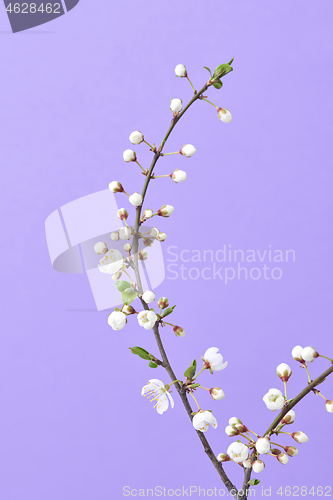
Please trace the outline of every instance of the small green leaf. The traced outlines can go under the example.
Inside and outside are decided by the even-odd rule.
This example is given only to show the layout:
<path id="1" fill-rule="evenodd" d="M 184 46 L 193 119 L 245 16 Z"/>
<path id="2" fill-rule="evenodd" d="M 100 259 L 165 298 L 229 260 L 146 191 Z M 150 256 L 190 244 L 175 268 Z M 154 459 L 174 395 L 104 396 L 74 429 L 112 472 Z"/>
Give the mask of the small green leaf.
<path id="1" fill-rule="evenodd" d="M 188 378 L 191 381 L 194 376 L 196 371 L 196 360 L 194 359 L 190 367 L 184 372 L 184 376 Z"/>
<path id="2" fill-rule="evenodd" d="M 228 65 L 231 65 L 234 60 L 234 57 L 232 57 L 232 58 L 228 63 Z"/>
<path id="3" fill-rule="evenodd" d="M 164 312 L 163 314 L 163 318 L 171 314 L 176 306 L 177 305 L 172 306 L 171 308 L 167 308 Z"/>
<path id="4" fill-rule="evenodd" d="M 159 366 L 157 364 L 152 361 L 150 361 L 149 366 L 149 367 L 153 368 L 157 368 Z"/>
<path id="5" fill-rule="evenodd" d="M 123 291 L 121 295 L 122 301 L 124 305 L 127 305 L 132 304 L 130 303 L 134 301 L 137 296 L 137 292 L 134 292 L 132 288 L 128 288 L 124 291 Z"/>
<path id="6" fill-rule="evenodd" d="M 256 485 L 260 484 L 260 480 L 256 479 L 253 479 L 249 481 L 248 484 L 253 486 Z"/>
<path id="7" fill-rule="evenodd" d="M 140 347 L 136 346 L 131 348 L 130 347 L 131 352 L 136 355 L 137 355 L 143 359 L 147 360 L 151 360 L 151 355 L 144 349 Z"/>
<path id="8" fill-rule="evenodd" d="M 213 78 L 220 78 L 224 76 L 230 72 L 234 70 L 233 69 L 229 64 L 220 64 L 215 70 L 213 76 Z"/>
<path id="9" fill-rule="evenodd" d="M 221 89 L 222 87 L 222 82 L 219 80 L 217 80 L 214 84 L 213 82 L 213 86 L 217 89 Z"/>
<path id="10" fill-rule="evenodd" d="M 189 386 L 193 389 L 196 388 L 200 386 L 200 383 L 196 383 Z"/>
<path id="11" fill-rule="evenodd" d="M 204 70 L 205 68 L 208 72 L 209 71 L 211 78 L 212 76 L 211 70 L 207 67 L 204 67 Z"/>
<path id="12" fill-rule="evenodd" d="M 116 288 L 121 292 L 123 292 L 129 288 L 131 288 L 131 284 L 129 282 L 121 280 L 120 280 L 115 283 Z"/>

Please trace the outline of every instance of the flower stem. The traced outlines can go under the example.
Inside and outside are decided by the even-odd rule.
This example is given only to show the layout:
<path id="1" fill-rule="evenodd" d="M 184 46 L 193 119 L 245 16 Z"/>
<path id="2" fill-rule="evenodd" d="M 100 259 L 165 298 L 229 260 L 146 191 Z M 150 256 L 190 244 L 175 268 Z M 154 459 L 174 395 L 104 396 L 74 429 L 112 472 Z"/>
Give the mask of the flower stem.
<path id="1" fill-rule="evenodd" d="M 189 393 L 192 397 L 197 405 L 199 410 L 202 408 L 200 406 L 196 399 L 192 393 Z"/>
<path id="2" fill-rule="evenodd" d="M 307 365 L 304 365 L 304 367 L 306 370 L 308 377 L 309 383 L 311 383 L 312 382 L 309 371 Z"/>
<path id="3" fill-rule="evenodd" d="M 324 358 L 328 360 L 333 364 L 333 360 L 326 356 L 320 355 L 318 356 Z"/>
<path id="4" fill-rule="evenodd" d="M 285 394 L 285 398 L 287 402 L 288 397 L 287 399 L 287 383 L 288 382 L 284 381 Z"/>
<path id="5" fill-rule="evenodd" d="M 122 271 L 128 276 L 132 284 L 134 284 L 132 279 L 128 272 L 126 270 Z"/>
<path id="6" fill-rule="evenodd" d="M 200 385 L 199 388 L 206 390 L 210 392 L 210 389 L 208 388 L 206 388 Z"/>
<path id="7" fill-rule="evenodd" d="M 154 175 L 154 179 L 155 178 L 170 177 L 170 174 L 165 174 L 167 175 L 157 175 L 159 176 Z"/>
<path id="8" fill-rule="evenodd" d="M 180 153 L 178 150 L 177 152 L 163 153 L 163 156 L 169 155 L 180 154 Z"/>
<path id="9" fill-rule="evenodd" d="M 153 150 L 154 150 L 153 146 L 149 144 L 146 140 L 142 141 L 144 142 Z"/>
<path id="10" fill-rule="evenodd" d="M 134 161 L 139 165 L 139 166 L 146 175 L 146 172 L 142 166 L 141 166 L 137 160 Z"/>
<path id="11" fill-rule="evenodd" d="M 215 107 L 217 110 L 218 106 L 217 106 L 207 99 L 205 98 L 201 99 L 209 103 Z"/>
<path id="12" fill-rule="evenodd" d="M 278 446 L 282 448 L 284 448 L 283 445 L 270 441 L 271 444 Z"/>
<path id="13" fill-rule="evenodd" d="M 196 91 L 191 81 L 187 75 L 186 79 L 187 78 L 194 92 L 195 94 L 196 92 Z"/>
<path id="14" fill-rule="evenodd" d="M 174 383 L 178 382 L 179 383 L 181 383 L 181 381 L 179 380 L 175 380 L 173 381 L 169 384 L 168 384 L 170 388 Z"/>
<path id="15" fill-rule="evenodd" d="M 194 376 L 192 380 L 194 380 L 206 369 L 205 365 L 197 375 Z"/>

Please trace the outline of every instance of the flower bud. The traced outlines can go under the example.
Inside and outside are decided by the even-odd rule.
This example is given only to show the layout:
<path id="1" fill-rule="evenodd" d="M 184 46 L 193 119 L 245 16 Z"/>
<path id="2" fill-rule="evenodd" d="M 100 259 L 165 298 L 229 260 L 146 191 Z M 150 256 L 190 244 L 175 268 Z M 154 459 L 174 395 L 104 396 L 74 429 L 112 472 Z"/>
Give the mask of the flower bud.
<path id="1" fill-rule="evenodd" d="M 123 271 L 122 273 L 122 270 L 119 270 L 118 272 L 112 275 L 112 280 L 116 281 L 120 279 L 122 275 Z"/>
<path id="2" fill-rule="evenodd" d="M 166 233 L 162 232 L 160 232 L 157 238 L 157 240 L 161 242 L 165 241 L 167 237 Z"/>
<path id="3" fill-rule="evenodd" d="M 225 123 L 228 123 L 232 121 L 232 116 L 229 110 L 227 109 L 221 108 L 217 108 L 217 110 L 218 116 L 221 121 Z"/>
<path id="4" fill-rule="evenodd" d="M 122 208 L 118 210 L 117 214 L 118 218 L 122 220 L 126 220 L 128 217 L 128 211 L 127 213 L 126 209 Z"/>
<path id="5" fill-rule="evenodd" d="M 181 154 L 187 157 L 191 157 L 196 151 L 196 149 L 193 145 L 189 144 L 185 144 L 180 151 L 180 155 Z"/>
<path id="6" fill-rule="evenodd" d="M 113 181 L 109 184 L 109 188 L 113 193 L 122 192 L 124 191 L 123 187 L 121 183 L 117 181 Z"/>
<path id="7" fill-rule="evenodd" d="M 158 211 L 157 213 L 159 216 L 168 217 L 173 213 L 174 209 L 174 207 L 170 205 L 163 205 Z"/>
<path id="8" fill-rule="evenodd" d="M 252 468 L 255 473 L 259 473 L 262 472 L 265 467 L 265 466 L 264 462 L 260 460 L 257 460 L 252 463 Z"/>
<path id="9" fill-rule="evenodd" d="M 283 382 L 287 382 L 289 379 L 292 373 L 292 371 L 290 367 L 285 363 L 282 363 L 277 366 L 277 374 L 279 377 Z"/>
<path id="10" fill-rule="evenodd" d="M 265 454 L 269 452 L 270 450 L 270 441 L 268 437 L 267 437 L 258 438 L 258 439 L 256 443 L 256 448 L 259 454 Z"/>
<path id="11" fill-rule="evenodd" d="M 168 299 L 165 297 L 161 297 L 158 301 L 158 308 L 163 309 L 167 308 L 169 305 Z"/>
<path id="12" fill-rule="evenodd" d="M 184 329 L 178 326 L 174 326 L 173 330 L 176 336 L 179 337 L 183 337 L 185 336 L 185 332 Z"/>
<path id="13" fill-rule="evenodd" d="M 292 410 L 290 410 L 283 418 L 281 421 L 282 424 L 292 424 L 294 422 L 295 418 L 295 412 Z"/>
<path id="14" fill-rule="evenodd" d="M 144 209 L 143 216 L 146 220 L 147 219 L 151 218 L 153 215 L 153 211 L 150 209 L 146 209 L 145 211 Z"/>
<path id="15" fill-rule="evenodd" d="M 276 448 L 272 449 L 271 448 L 271 453 L 274 455 L 279 455 L 281 452 L 281 450 Z"/>
<path id="16" fill-rule="evenodd" d="M 133 206 L 137 207 L 142 205 L 143 199 L 142 195 L 136 192 L 129 197 L 129 201 Z"/>
<path id="17" fill-rule="evenodd" d="M 248 458 L 248 459 L 242 462 L 243 467 L 246 468 L 251 468 L 252 466 L 252 462 L 251 458 Z"/>
<path id="18" fill-rule="evenodd" d="M 277 459 L 280 463 L 284 465 L 288 463 L 289 461 L 289 460 L 288 456 L 284 453 L 279 453 L 281 454 L 277 455 Z"/>
<path id="19" fill-rule="evenodd" d="M 131 133 L 129 137 L 130 142 L 135 145 L 138 145 L 143 142 L 144 138 L 143 134 L 139 131 L 135 131 Z"/>
<path id="20" fill-rule="evenodd" d="M 139 260 L 147 260 L 148 256 L 147 252 L 142 250 L 138 252 L 138 256 Z"/>
<path id="21" fill-rule="evenodd" d="M 119 232 L 120 231 L 115 231 L 111 233 L 110 236 L 113 241 L 118 241 L 120 239 Z"/>
<path id="22" fill-rule="evenodd" d="M 333 401 L 329 400 L 326 400 L 325 406 L 326 410 L 330 413 L 333 413 Z"/>
<path id="23" fill-rule="evenodd" d="M 284 448 L 284 449 L 287 454 L 288 455 L 292 457 L 297 455 L 298 453 L 298 449 L 296 447 L 292 446 L 287 446 L 285 447 Z"/>
<path id="24" fill-rule="evenodd" d="M 235 417 L 231 417 L 229 420 L 229 425 L 241 424 L 242 423 L 241 420 Z"/>
<path id="25" fill-rule="evenodd" d="M 128 243 L 125 243 L 123 247 L 126 252 L 130 252 L 132 249 L 132 245 Z"/>
<path id="26" fill-rule="evenodd" d="M 136 160 L 136 154 L 133 150 L 129 149 L 128 149 L 123 152 L 123 158 L 125 162 L 137 161 Z"/>
<path id="27" fill-rule="evenodd" d="M 155 239 L 158 238 L 159 232 L 159 230 L 155 227 L 153 228 L 151 228 L 149 232 L 150 236 Z"/>
<path id="28" fill-rule="evenodd" d="M 143 241 L 143 245 L 144 243 L 145 247 L 151 247 L 153 244 L 154 243 L 152 239 L 148 238 L 144 238 Z"/>
<path id="29" fill-rule="evenodd" d="M 98 254 L 100 255 L 106 253 L 108 250 L 108 248 L 106 244 L 107 243 L 99 242 L 94 245 L 94 251 Z"/>
<path id="30" fill-rule="evenodd" d="M 142 299 L 148 304 L 152 303 L 155 299 L 155 293 L 151 291 L 148 290 L 143 294 Z"/>
<path id="31" fill-rule="evenodd" d="M 131 228 L 127 226 L 125 226 L 119 229 L 119 235 L 120 239 L 127 240 L 129 240 L 131 236 Z"/>
<path id="32" fill-rule="evenodd" d="M 182 107 L 182 100 L 180 99 L 172 99 L 170 102 L 170 110 L 174 112 L 175 113 L 181 111 Z"/>
<path id="33" fill-rule="evenodd" d="M 136 313 L 136 312 L 134 308 L 130 305 L 124 305 L 122 309 L 122 313 L 123 312 L 127 315 L 137 314 Z"/>
<path id="34" fill-rule="evenodd" d="M 217 388 L 211 388 L 209 392 L 210 392 L 211 396 L 214 400 L 222 400 L 225 396 L 224 392 L 221 388 L 215 387 Z"/>
<path id="35" fill-rule="evenodd" d="M 304 363 L 304 361 L 302 357 L 302 353 L 303 349 L 299 344 L 292 349 L 292 357 L 297 361 L 301 363 Z"/>
<path id="36" fill-rule="evenodd" d="M 171 176 L 172 180 L 176 183 L 179 183 L 185 181 L 187 177 L 187 173 L 184 171 L 177 169 L 171 174 Z"/>
<path id="37" fill-rule="evenodd" d="M 230 437 L 234 436 L 239 435 L 239 432 L 234 426 L 228 425 L 225 429 L 226 434 Z"/>
<path id="38" fill-rule="evenodd" d="M 308 362 L 313 362 L 315 358 L 317 358 L 319 355 L 317 351 L 312 347 L 309 346 L 309 347 L 304 348 L 301 353 L 301 355 L 302 359 Z"/>
<path id="39" fill-rule="evenodd" d="M 108 317 L 108 324 L 111 326 L 113 330 L 118 330 L 122 329 L 125 325 L 127 320 L 126 319 L 126 315 L 122 312 L 118 310 L 119 311 L 113 311 Z"/>
<path id="40" fill-rule="evenodd" d="M 217 457 L 217 459 L 219 462 L 223 462 L 230 461 L 230 459 L 228 455 L 224 453 L 220 453 Z"/>
<path id="41" fill-rule="evenodd" d="M 292 433 L 291 437 L 297 442 L 301 444 L 307 442 L 309 439 L 305 433 L 300 431 Z"/>
<path id="42" fill-rule="evenodd" d="M 237 430 L 241 433 L 247 432 L 248 430 L 246 426 L 244 424 L 240 423 L 236 423 L 235 425 L 234 423 L 234 428 L 235 426 Z"/>
<path id="43" fill-rule="evenodd" d="M 187 77 L 187 71 L 185 65 L 181 64 L 178 64 L 175 69 L 175 73 L 177 77 Z"/>

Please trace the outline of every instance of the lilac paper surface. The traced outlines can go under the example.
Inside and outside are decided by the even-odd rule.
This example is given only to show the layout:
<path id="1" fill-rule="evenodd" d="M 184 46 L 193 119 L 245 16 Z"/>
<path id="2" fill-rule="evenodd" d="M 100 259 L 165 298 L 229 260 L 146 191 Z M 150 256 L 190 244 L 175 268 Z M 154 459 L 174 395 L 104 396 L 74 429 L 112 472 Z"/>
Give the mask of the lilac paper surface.
<path id="1" fill-rule="evenodd" d="M 231 441 L 223 432 L 229 417 L 236 416 L 260 433 L 265 431 L 275 415 L 267 410 L 261 398 L 271 386 L 282 388 L 274 370 L 281 361 L 291 365 L 294 373 L 288 385 L 291 396 L 307 383 L 304 374 L 290 356 L 293 345 L 314 345 L 319 352 L 332 356 L 332 212 L 331 123 L 332 53 L 332 2 L 278 2 L 254 1 L 194 3 L 166 2 L 102 2 L 82 1 L 71 12 L 38 29 L 12 35 L 5 11 L 0 18 L 2 45 L 2 175 L 2 297 L 0 366 L 1 428 L 1 498 L 8 500 L 82 500 L 123 498 L 123 488 L 224 488 L 202 448 L 176 393 L 175 408 L 160 416 L 139 393 L 148 379 L 157 376 L 168 382 L 161 371 L 149 370 L 146 363 L 131 354 L 127 347 L 139 345 L 157 354 L 152 334 L 138 327 L 135 318 L 123 331 L 113 332 L 107 324 L 107 311 L 97 312 L 86 274 L 58 274 L 51 266 L 45 236 L 45 220 L 51 213 L 72 201 L 107 188 L 109 181 L 120 180 L 128 192 L 141 191 L 143 179 L 138 167 L 123 163 L 122 151 L 130 146 L 128 135 L 139 128 L 150 142 L 160 143 L 170 122 L 169 99 L 191 99 L 189 83 L 174 77 L 174 65 L 184 62 L 197 89 L 203 85 L 208 75 L 203 66 L 213 67 L 235 56 L 234 72 L 227 76 L 222 90 L 209 90 L 211 100 L 232 110 L 232 124 L 222 124 L 210 104 L 200 102 L 184 116 L 167 143 L 166 151 L 175 151 L 188 142 L 198 148 L 194 158 L 168 157 L 160 159 L 157 172 L 164 174 L 179 168 L 188 171 L 188 181 L 177 186 L 169 179 L 157 179 L 148 192 L 146 207 L 155 208 L 171 203 L 176 209 L 171 219 L 158 220 L 158 227 L 169 235 L 163 246 L 166 279 L 155 291 L 177 305 L 173 319 L 187 331 L 184 339 L 177 339 L 171 330 L 163 329 L 164 344 L 178 376 L 211 345 L 219 347 L 229 365 L 221 374 L 203 374 L 202 384 L 222 387 L 227 397 L 218 403 L 204 393 L 199 400 L 215 414 L 220 427 L 206 433 L 216 454 L 226 450 Z M 285 467 L 269 456 L 255 497 L 262 497 L 262 487 L 275 499 L 280 486 L 326 487 L 331 485 L 332 416 L 325 411 L 323 399 L 311 394 L 296 408 L 295 430 L 303 430 L 310 438 Z M 255 251 L 256 262 L 244 262 L 238 280 L 238 261 L 221 262 L 229 250 Z M 240 485 L 242 472 L 234 463 L 224 466 L 233 481 Z M 143 145 L 135 148 L 143 165 L 148 165 L 151 154 Z M 329 365 L 318 360 L 310 367 L 313 379 Z M 333 398 L 333 381 L 330 377 L 320 389 L 326 397 Z M 226 267 L 235 270 L 235 278 L 225 280 Z M 270 268 L 265 280 L 263 266 Z"/>

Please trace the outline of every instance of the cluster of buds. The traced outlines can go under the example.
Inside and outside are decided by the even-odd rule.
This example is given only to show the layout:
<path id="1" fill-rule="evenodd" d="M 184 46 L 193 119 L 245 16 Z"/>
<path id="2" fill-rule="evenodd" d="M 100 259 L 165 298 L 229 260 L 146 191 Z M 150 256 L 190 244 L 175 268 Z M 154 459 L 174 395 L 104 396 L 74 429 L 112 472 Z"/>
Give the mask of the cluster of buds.
<path id="1" fill-rule="evenodd" d="M 296 345 L 292 350 L 292 357 L 297 361 L 303 364 L 306 362 L 310 363 L 314 361 L 319 355 L 318 353 L 313 347 L 309 346 L 304 348 L 299 345 Z"/>

